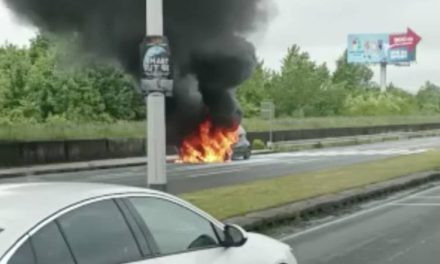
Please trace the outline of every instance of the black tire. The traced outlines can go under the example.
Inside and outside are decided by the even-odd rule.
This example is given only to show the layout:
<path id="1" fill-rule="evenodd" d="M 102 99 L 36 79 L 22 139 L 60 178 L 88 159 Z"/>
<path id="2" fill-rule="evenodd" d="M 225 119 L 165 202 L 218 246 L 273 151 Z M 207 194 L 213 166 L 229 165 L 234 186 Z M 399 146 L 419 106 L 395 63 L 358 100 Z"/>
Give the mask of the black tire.
<path id="1" fill-rule="evenodd" d="M 249 151 L 245 153 L 243 157 L 244 160 L 249 160 L 251 156 L 251 151 Z"/>

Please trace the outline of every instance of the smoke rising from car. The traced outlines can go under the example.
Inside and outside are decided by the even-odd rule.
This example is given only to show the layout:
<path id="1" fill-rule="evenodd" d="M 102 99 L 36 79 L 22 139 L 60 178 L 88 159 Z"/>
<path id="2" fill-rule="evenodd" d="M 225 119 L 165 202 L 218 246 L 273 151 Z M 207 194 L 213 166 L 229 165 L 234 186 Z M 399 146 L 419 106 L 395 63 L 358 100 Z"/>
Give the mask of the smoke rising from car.
<path id="1" fill-rule="evenodd" d="M 167 118 L 169 139 L 177 141 L 195 129 L 208 115 L 216 126 L 232 127 L 238 125 L 242 116 L 234 95 L 234 89 L 249 77 L 256 63 L 255 48 L 242 36 L 255 31 L 267 20 L 267 0 L 164 0 L 164 12 L 165 34 L 169 39 L 173 56 L 175 80 L 175 96 L 167 100 Z M 36 26 L 41 30 L 57 34 L 76 33 L 80 40 L 80 49 L 99 58 L 117 60 L 127 72 L 138 78 L 139 68 L 139 45 L 145 35 L 145 0 L 2 0 L 20 17 Z"/>

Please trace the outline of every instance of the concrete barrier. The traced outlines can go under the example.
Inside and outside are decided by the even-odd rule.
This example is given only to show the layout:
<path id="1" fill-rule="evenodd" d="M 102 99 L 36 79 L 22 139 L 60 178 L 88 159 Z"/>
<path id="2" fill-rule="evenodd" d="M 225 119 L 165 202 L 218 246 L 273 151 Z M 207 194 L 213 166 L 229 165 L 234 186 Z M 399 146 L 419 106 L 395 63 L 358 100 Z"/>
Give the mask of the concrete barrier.
<path id="1" fill-rule="evenodd" d="M 50 142 L 19 142 L 21 161 L 18 162 L 26 165 L 43 164 L 63 162 L 65 154 L 65 142 L 61 141 L 54 141 Z"/>
<path id="2" fill-rule="evenodd" d="M 146 141 L 143 139 L 111 139 L 107 141 L 108 145 L 108 154 L 113 157 L 118 158 L 144 156 L 146 155 Z"/>
<path id="3" fill-rule="evenodd" d="M 301 140 L 325 138 L 331 138 L 364 135 L 369 135 L 393 132 L 404 132 L 419 131 L 440 129 L 440 123 L 432 123 L 430 124 L 402 125 L 377 126 L 363 127 L 330 128 L 324 129 L 311 129 L 293 130 L 277 131 L 273 132 L 273 138 L 274 142 L 286 141 Z M 248 138 L 252 143 L 254 139 L 259 139 L 265 142 L 269 142 L 269 132 L 248 132 Z"/>
<path id="4" fill-rule="evenodd" d="M 22 159 L 20 153 L 20 145 L 15 142 L 0 142 L 0 166 L 7 167 L 19 166 Z"/>
<path id="5" fill-rule="evenodd" d="M 0 168 L 7 168 L 34 165 L 64 163 L 84 161 L 125 158 L 130 157 L 139 157 L 146 156 L 146 143 L 145 139 L 100 139 L 96 140 L 77 140 L 55 141 L 19 142 L 0 142 Z M 167 155 L 175 155 L 178 151 L 173 145 L 167 148 Z"/>
<path id="6" fill-rule="evenodd" d="M 92 160 L 105 159 L 111 157 L 110 153 L 109 155 L 107 140 L 77 140 L 73 141 L 65 141 L 65 147 L 67 158 L 66 156 L 67 161 L 77 161 Z"/>

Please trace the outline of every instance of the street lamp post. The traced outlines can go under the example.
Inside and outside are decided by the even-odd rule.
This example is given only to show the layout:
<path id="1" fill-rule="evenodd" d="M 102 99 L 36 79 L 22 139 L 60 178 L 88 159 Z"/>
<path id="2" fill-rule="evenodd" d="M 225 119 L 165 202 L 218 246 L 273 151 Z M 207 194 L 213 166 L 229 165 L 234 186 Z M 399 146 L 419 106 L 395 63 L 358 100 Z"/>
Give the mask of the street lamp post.
<path id="1" fill-rule="evenodd" d="M 148 127 L 147 132 L 147 154 L 148 158 L 147 183 L 148 187 L 156 190 L 167 191 L 166 162 L 166 137 L 165 114 L 165 86 L 171 86 L 170 81 L 164 81 L 162 77 L 158 77 L 157 72 L 159 71 L 163 72 L 162 65 L 150 65 L 145 61 L 147 57 L 142 58 L 145 71 L 149 71 L 155 77 L 142 80 L 142 84 L 148 95 L 146 99 Z M 164 36 L 163 9 L 163 0 L 146 0 L 146 34 L 147 38 L 155 38 L 159 39 Z M 169 67 L 169 63 L 166 59 L 166 67 Z M 150 63 L 158 63 L 156 59 Z M 161 64 L 165 60 L 160 60 Z M 148 56 L 146 53 L 144 56 Z"/>

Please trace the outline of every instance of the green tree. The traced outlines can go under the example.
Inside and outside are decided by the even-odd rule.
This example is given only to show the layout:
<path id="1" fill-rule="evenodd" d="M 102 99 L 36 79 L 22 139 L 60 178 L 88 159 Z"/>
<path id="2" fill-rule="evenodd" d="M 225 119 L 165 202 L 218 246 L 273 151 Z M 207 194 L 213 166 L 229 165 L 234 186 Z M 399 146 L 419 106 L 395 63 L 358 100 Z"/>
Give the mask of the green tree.
<path id="1" fill-rule="evenodd" d="M 71 45 L 75 38 L 62 40 L 40 35 L 31 41 L 29 48 L 21 48 L 11 45 L 0 46 L 0 114 L 3 121 L 8 120 L 12 122 L 44 122 L 50 119 L 54 119 L 77 121 L 95 121 L 132 120 L 138 118 L 142 113 L 140 96 L 135 89 L 135 84 L 131 78 L 115 67 L 89 61 L 78 56 L 74 65 L 67 65 L 64 60 L 71 55 L 66 55 L 66 45 Z"/>
<path id="2" fill-rule="evenodd" d="M 260 106 L 263 101 L 270 98 L 268 92 L 271 82 L 272 77 L 272 73 L 264 67 L 264 62 L 262 61 L 257 64 L 257 65 L 250 79 L 249 79 L 240 86 L 237 91 L 237 98 L 242 108 L 245 117 L 255 117 L 259 115 L 260 111 Z"/>
<path id="3" fill-rule="evenodd" d="M 419 107 L 422 112 L 429 113 L 440 113 L 440 87 L 428 81 L 421 88 L 418 93 L 416 97 Z"/>
<path id="4" fill-rule="evenodd" d="M 317 66 L 310 58 L 309 54 L 305 52 L 301 52 L 299 46 L 293 45 L 289 50 L 283 61 L 280 73 L 274 75 L 273 82 L 270 92 L 271 97 L 274 101 L 276 106 L 277 114 L 285 116 L 313 116 L 322 115 L 323 111 L 317 105 L 322 103 L 321 93 L 328 90 L 328 83 L 330 76 L 329 70 L 325 64 Z"/>
<path id="5" fill-rule="evenodd" d="M 336 61 L 337 67 L 333 75 L 332 79 L 334 83 L 344 83 L 346 88 L 351 92 L 355 92 L 369 87 L 374 74 L 372 70 L 368 67 L 364 65 L 358 64 L 351 64 L 347 62 L 347 52 L 345 51 L 343 55 Z"/>
<path id="6" fill-rule="evenodd" d="M 33 118 L 35 114 L 35 108 L 33 104 L 26 102 L 27 94 L 29 90 L 26 85 L 31 66 L 31 62 L 28 58 L 26 49 L 18 48 L 12 45 L 6 45 L 0 48 L 0 80 L 0 113 L 2 117 L 9 116 L 14 119 L 29 118 Z"/>

